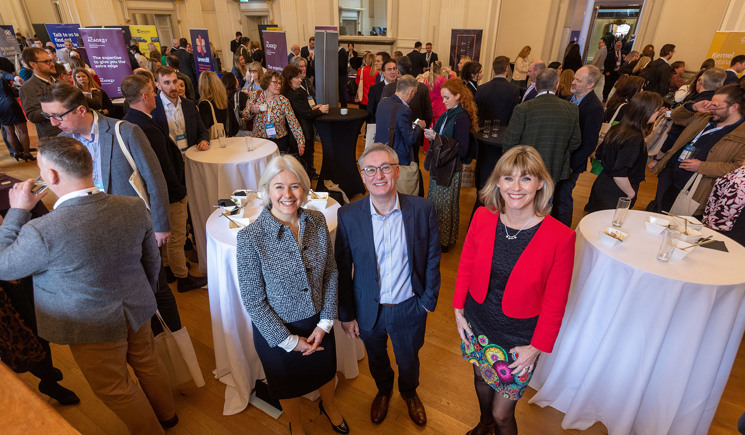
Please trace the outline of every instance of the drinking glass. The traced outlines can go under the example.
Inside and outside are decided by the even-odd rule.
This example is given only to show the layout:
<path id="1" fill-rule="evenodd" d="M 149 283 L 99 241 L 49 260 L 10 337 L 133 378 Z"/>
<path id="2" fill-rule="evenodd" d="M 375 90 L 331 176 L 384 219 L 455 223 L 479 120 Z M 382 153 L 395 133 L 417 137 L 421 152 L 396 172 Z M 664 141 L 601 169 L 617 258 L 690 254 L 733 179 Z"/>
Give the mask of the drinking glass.
<path id="1" fill-rule="evenodd" d="M 501 121 L 498 119 L 496 119 L 492 121 L 493 128 L 492 126 L 492 137 L 495 138 L 498 136 L 498 132 L 500 127 Z"/>
<path id="2" fill-rule="evenodd" d="M 663 231 L 662 237 L 662 241 L 659 247 L 657 254 L 657 259 L 662 262 L 667 263 L 671 258 L 677 243 L 681 235 L 680 231 L 669 229 Z"/>
<path id="3" fill-rule="evenodd" d="M 490 120 L 485 120 L 484 123 L 484 128 L 483 133 L 485 138 L 489 137 L 490 132 L 492 124 L 492 121 Z"/>
<path id="4" fill-rule="evenodd" d="M 253 148 L 251 137 L 246 136 L 244 138 L 246 146 L 246 150 L 249 152 L 255 151 L 254 150 L 254 146 Z"/>
<path id="5" fill-rule="evenodd" d="M 626 197 L 622 197 L 618 199 L 618 200 L 615 212 L 613 218 L 612 222 L 612 226 L 618 228 L 622 227 L 628 212 L 631 203 L 631 199 Z"/>

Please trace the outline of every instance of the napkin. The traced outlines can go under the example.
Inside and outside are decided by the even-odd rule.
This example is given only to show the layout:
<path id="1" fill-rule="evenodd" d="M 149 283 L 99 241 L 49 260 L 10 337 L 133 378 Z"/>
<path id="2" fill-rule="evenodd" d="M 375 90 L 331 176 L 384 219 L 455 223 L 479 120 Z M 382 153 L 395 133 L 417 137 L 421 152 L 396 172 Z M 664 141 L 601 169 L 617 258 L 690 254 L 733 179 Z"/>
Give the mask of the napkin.
<path id="1" fill-rule="evenodd" d="M 701 245 L 700 246 L 700 247 L 705 248 L 712 249 L 724 252 L 729 252 L 724 241 L 715 241 Z"/>

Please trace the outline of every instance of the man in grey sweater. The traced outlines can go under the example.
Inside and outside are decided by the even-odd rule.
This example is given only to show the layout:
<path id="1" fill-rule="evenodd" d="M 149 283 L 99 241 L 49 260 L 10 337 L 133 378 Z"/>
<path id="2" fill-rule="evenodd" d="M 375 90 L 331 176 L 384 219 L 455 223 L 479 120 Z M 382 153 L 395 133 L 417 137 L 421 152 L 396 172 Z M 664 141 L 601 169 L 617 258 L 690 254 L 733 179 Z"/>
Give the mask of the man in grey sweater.
<path id="1" fill-rule="evenodd" d="M 168 376 L 156 352 L 149 320 L 156 310 L 154 292 L 160 268 L 160 258 L 150 215 L 141 199 L 104 194 L 95 186 L 92 179 L 93 165 L 89 152 L 80 142 L 68 137 L 55 137 L 40 140 L 38 162 L 41 177 L 58 198 L 51 213 L 30 221 L 30 211 L 44 195 L 32 193 L 33 180 L 16 184 L 9 192 L 10 209 L 0 229 L 0 280 L 12 280 L 33 275 L 35 303 L 39 336 L 55 343 L 69 345 L 73 356 L 96 395 L 124 421 L 131 433 L 163 433 L 163 427 L 171 427 L 178 421 L 174 400 L 167 382 Z M 140 385 L 130 375 L 127 364 L 132 366 Z"/>

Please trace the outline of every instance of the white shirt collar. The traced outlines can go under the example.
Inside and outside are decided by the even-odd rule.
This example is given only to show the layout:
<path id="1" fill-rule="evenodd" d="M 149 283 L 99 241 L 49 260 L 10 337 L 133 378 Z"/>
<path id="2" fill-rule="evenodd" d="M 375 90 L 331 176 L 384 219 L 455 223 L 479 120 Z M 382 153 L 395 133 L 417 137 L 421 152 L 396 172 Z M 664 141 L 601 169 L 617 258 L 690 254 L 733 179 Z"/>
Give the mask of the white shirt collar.
<path id="1" fill-rule="evenodd" d="M 160 92 L 160 97 L 162 101 L 165 106 L 173 108 L 173 110 L 179 110 L 180 106 L 180 96 L 177 100 L 177 104 L 174 105 L 168 98 L 165 94 L 164 92 Z"/>
<path id="2" fill-rule="evenodd" d="M 33 75 L 40 80 L 48 84 L 52 84 L 53 82 L 54 81 L 48 80 L 47 80 L 41 77 L 34 73 Z"/>
<path id="3" fill-rule="evenodd" d="M 378 213 L 372 201 L 372 197 L 371 195 L 369 199 L 370 203 L 371 213 L 372 216 L 377 215 L 382 217 L 386 217 L 385 216 Z M 389 214 L 394 211 L 397 210 L 401 210 L 400 205 L 399 195 L 400 194 L 396 193 L 396 201 L 395 205 Z"/>
<path id="4" fill-rule="evenodd" d="M 53 209 L 55 209 L 59 206 L 64 202 L 68 200 L 73 198 L 85 196 L 93 194 L 100 192 L 98 188 L 94 186 L 89 188 L 88 188 L 67 193 L 58 199 L 54 204 Z"/>
<path id="5" fill-rule="evenodd" d="M 548 91 L 543 91 L 537 94 L 536 97 L 537 97 L 544 94 L 550 94 L 555 95 L 555 92 L 551 91 L 546 90 Z"/>

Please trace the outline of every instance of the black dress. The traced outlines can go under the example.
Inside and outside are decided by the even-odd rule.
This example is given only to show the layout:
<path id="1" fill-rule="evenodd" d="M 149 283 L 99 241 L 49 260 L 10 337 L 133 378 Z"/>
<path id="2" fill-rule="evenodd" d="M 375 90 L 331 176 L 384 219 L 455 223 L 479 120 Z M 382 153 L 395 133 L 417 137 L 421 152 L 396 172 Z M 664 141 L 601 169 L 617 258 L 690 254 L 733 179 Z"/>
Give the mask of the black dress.
<path id="1" fill-rule="evenodd" d="M 509 352 L 511 348 L 530 344 L 539 316 L 524 319 L 510 318 L 503 312 L 502 303 L 505 288 L 513 268 L 535 234 L 541 224 L 520 231 L 513 229 L 506 230 L 501 218 L 497 225 L 488 291 L 483 303 L 476 302 L 469 293 L 464 306 L 464 315 L 474 335 L 469 345 L 461 344 L 464 359 L 479 366 L 483 380 L 507 399 L 517 400 L 521 397 L 533 373 L 525 373 L 521 376 L 511 374 L 511 370 L 507 366 L 515 361 L 515 356 Z M 512 237 L 517 232 L 517 238 L 513 240 L 505 238 L 507 230 Z"/>
<path id="2" fill-rule="evenodd" d="M 628 177 L 634 192 L 638 192 L 639 184 L 645 179 L 645 166 L 647 157 L 644 139 L 640 132 L 610 143 L 606 140 L 598 148 L 596 155 L 603 165 L 603 169 L 593 184 L 588 202 L 584 211 L 591 212 L 609 209 L 615 209 L 618 199 L 627 196 L 618 186 L 612 178 L 617 177 Z M 637 196 L 632 199 L 631 206 L 633 207 Z"/>
<path id="3" fill-rule="evenodd" d="M 0 71 L 0 125 L 10 125 L 24 124 L 26 121 L 24 114 L 13 92 L 12 86 L 11 84 L 14 78 L 13 74 L 4 71 Z"/>

